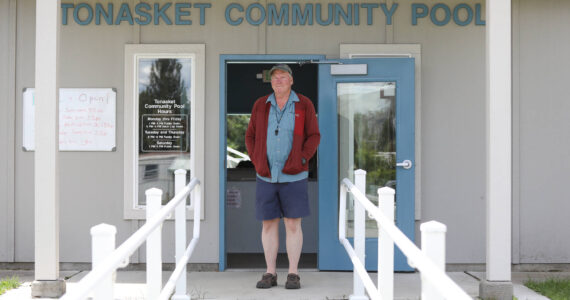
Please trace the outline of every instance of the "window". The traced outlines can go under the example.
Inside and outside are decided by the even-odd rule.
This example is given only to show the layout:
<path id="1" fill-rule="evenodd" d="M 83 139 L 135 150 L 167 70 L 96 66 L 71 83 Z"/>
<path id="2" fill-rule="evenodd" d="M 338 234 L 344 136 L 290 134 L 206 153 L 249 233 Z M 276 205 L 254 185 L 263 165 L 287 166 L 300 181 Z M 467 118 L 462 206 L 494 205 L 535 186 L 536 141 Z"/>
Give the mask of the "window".
<path id="1" fill-rule="evenodd" d="M 146 202 L 145 190 L 156 187 L 163 191 L 162 202 L 164 206 L 175 195 L 174 186 L 174 171 L 178 169 L 186 169 L 188 178 L 197 177 L 203 184 L 204 138 L 204 65 L 205 58 L 204 45 L 125 45 L 125 135 L 124 139 L 125 159 L 125 191 L 124 218 L 129 219 L 144 219 Z"/>
<path id="2" fill-rule="evenodd" d="M 157 178 L 158 176 L 158 165 L 156 164 L 151 164 L 149 165 L 145 165 L 144 179 L 147 180 L 153 180 Z"/>

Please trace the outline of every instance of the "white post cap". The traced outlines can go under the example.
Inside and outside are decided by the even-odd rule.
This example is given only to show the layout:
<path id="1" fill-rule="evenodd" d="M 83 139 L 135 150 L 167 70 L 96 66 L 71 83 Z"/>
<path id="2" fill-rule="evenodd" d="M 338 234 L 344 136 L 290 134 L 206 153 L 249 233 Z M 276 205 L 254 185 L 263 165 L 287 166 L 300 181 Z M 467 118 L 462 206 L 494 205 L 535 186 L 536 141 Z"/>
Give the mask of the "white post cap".
<path id="1" fill-rule="evenodd" d="M 174 174 L 178 175 L 179 174 L 186 174 L 187 172 L 186 170 L 182 169 L 178 169 L 176 170 L 175 170 Z"/>
<path id="2" fill-rule="evenodd" d="M 430 221 L 428 222 L 423 223 L 420 225 L 420 229 L 423 233 L 423 231 L 432 232 L 441 232 L 445 233 L 447 230 L 447 228 L 445 224 L 435 221 Z"/>
<path id="3" fill-rule="evenodd" d="M 385 195 L 393 195 L 395 194 L 395 190 L 393 188 L 387 187 L 383 187 L 378 189 L 378 194 Z"/>
<path id="4" fill-rule="evenodd" d="M 98 236 L 115 235 L 117 231 L 115 226 L 103 223 L 100 224 L 92 227 L 91 226 L 90 232 L 92 236 Z"/>
<path id="5" fill-rule="evenodd" d="M 161 197 L 163 193 L 161 189 L 155 188 L 150 188 L 145 191 L 145 194 L 147 197 L 152 196 L 157 196 Z"/>
<path id="6" fill-rule="evenodd" d="M 367 173 L 366 171 L 361 169 L 358 169 L 354 171 L 354 174 L 357 175 L 366 175 Z"/>

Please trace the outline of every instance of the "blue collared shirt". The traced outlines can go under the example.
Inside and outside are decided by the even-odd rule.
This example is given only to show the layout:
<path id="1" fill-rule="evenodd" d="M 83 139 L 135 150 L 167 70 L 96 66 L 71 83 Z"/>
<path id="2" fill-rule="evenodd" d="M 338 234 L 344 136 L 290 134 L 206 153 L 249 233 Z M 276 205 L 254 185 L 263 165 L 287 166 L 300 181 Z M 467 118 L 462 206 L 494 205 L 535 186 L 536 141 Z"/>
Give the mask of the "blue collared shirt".
<path id="1" fill-rule="evenodd" d="M 306 171 L 293 175 L 283 173 L 282 170 L 288 157 L 292 147 L 295 118 L 295 103 L 300 101 L 296 93 L 291 91 L 289 98 L 282 111 L 278 106 L 274 94 L 271 94 L 265 102 L 271 102 L 271 107 L 269 113 L 267 135 L 267 155 L 272 178 L 263 177 L 258 174 L 256 176 L 267 182 L 275 183 L 280 182 L 292 182 L 304 179 L 308 177 L 308 172 Z M 278 127 L 278 134 L 275 133 Z"/>

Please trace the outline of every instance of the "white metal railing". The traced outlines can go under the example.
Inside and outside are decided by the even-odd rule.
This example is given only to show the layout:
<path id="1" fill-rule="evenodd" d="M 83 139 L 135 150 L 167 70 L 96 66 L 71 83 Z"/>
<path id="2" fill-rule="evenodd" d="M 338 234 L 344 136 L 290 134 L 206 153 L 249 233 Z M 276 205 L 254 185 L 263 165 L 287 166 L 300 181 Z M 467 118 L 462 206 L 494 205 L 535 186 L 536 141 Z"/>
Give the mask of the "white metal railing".
<path id="1" fill-rule="evenodd" d="M 369 299 L 364 293 L 364 289 L 372 299 L 390 300 L 394 298 L 393 270 L 394 260 L 394 245 L 397 245 L 407 258 L 410 265 L 420 271 L 422 284 L 421 299 L 426 300 L 442 299 L 465 300 L 473 299 L 445 274 L 445 239 L 446 225 L 433 221 L 421 224 L 422 238 L 422 251 L 394 225 L 394 189 L 388 187 L 378 188 L 378 207 L 365 197 L 366 172 L 362 170 L 355 170 L 355 185 L 346 178 L 342 180 L 340 190 L 339 229 L 339 240 L 345 248 L 354 266 L 354 291 L 350 298 L 352 300 Z M 365 212 L 378 223 L 378 287 L 375 286 L 365 268 Z M 354 220 L 354 249 L 346 237 L 346 197 L 348 191 L 355 197 Z"/>
<path id="2" fill-rule="evenodd" d="M 246 154 L 236 150 L 228 146 L 227 149 L 228 154 L 227 155 L 227 160 L 229 167 L 233 167 L 232 168 L 236 167 L 239 162 L 246 160 L 250 160 L 250 157 Z M 238 156 L 237 158 L 229 155 L 229 153 Z"/>
<path id="3" fill-rule="evenodd" d="M 246 154 L 236 150 L 230 147 L 227 147 L 227 151 L 238 156 L 243 159 L 248 160 L 250 160 L 250 157 Z"/>
<path id="4" fill-rule="evenodd" d="M 201 201 L 200 183 L 198 179 L 194 178 L 185 186 L 186 170 L 175 170 L 175 190 L 176 194 L 166 205 L 161 208 L 162 190 L 154 188 L 146 190 L 147 222 L 115 250 L 115 241 L 116 227 L 104 223 L 91 228 L 92 242 L 92 270 L 67 293 L 59 299 L 66 300 L 74 300 L 85 299 L 92 292 L 94 300 L 103 300 L 114 299 L 113 294 L 114 275 L 116 269 L 128 265 L 129 258 L 140 245 L 146 241 L 146 259 L 147 293 L 146 299 L 169 299 L 176 287 L 175 293 L 171 299 L 186 300 L 190 299 L 186 292 L 186 266 L 198 242 L 200 235 L 200 223 Z M 162 290 L 161 226 L 174 210 L 175 217 L 175 226 L 176 268 Z M 193 237 L 186 248 L 186 200 L 193 190 L 190 209 L 194 210 L 193 231 Z"/>

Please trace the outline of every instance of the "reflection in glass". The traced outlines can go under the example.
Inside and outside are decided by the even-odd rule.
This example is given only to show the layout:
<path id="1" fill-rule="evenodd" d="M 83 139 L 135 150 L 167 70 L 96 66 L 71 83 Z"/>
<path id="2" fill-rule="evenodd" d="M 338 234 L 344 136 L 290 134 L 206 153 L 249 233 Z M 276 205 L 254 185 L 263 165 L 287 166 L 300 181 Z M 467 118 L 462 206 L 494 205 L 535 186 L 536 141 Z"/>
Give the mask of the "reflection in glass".
<path id="1" fill-rule="evenodd" d="M 226 118 L 227 126 L 227 168 L 248 168 L 253 169 L 253 165 L 251 164 L 245 144 L 245 135 L 250 119 L 251 114 L 227 114 Z"/>
<path id="2" fill-rule="evenodd" d="M 360 82 L 356 83 L 339 83 L 337 87 L 339 130 L 339 181 L 347 177 L 354 183 L 354 170 L 361 169 L 367 171 L 366 182 L 366 195 L 376 206 L 378 200 L 377 189 L 384 186 L 396 188 L 396 172 L 395 168 L 396 148 L 396 122 L 395 117 L 396 95 L 395 82 Z M 353 217 L 354 199 L 348 197 L 347 206 L 347 236 L 353 236 Z M 367 218 L 366 223 L 366 237 L 377 237 L 377 226 L 376 222 Z"/>
<path id="3" fill-rule="evenodd" d="M 137 62 L 138 86 L 138 117 L 139 121 L 138 148 L 138 205 L 146 205 L 145 191 L 150 188 L 160 188 L 163 192 L 162 201 L 163 205 L 174 196 L 174 170 L 179 169 L 187 169 L 187 182 L 190 177 L 190 132 L 191 58 L 139 58 Z"/>

